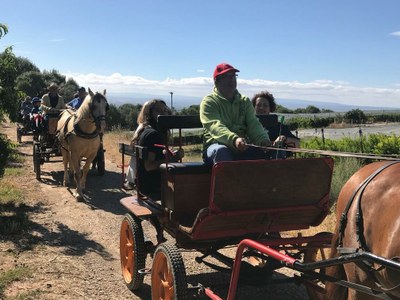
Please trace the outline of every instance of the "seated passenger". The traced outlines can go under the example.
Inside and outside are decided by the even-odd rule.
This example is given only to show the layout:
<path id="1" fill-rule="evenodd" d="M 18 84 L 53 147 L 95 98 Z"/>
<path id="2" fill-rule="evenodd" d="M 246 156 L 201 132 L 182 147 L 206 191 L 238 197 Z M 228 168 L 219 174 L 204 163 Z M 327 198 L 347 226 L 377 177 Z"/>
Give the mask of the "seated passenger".
<path id="1" fill-rule="evenodd" d="M 52 109 L 56 110 L 60 110 L 65 108 L 64 100 L 62 96 L 58 94 L 58 88 L 57 84 L 53 83 L 48 87 L 48 93 L 43 95 L 42 99 L 42 103 L 41 105 L 43 110 L 45 114 L 52 111 Z"/>
<path id="2" fill-rule="evenodd" d="M 236 79 L 238 70 L 229 64 L 223 63 L 216 66 L 213 76 L 215 86 L 213 92 L 209 95 L 204 97 L 200 105 L 200 119 L 204 129 L 203 158 L 205 163 L 212 164 L 221 161 L 241 160 L 252 159 L 261 159 L 265 158 L 265 152 L 257 148 L 248 146 L 248 143 L 255 144 L 261 146 L 269 146 L 271 143 L 267 133 L 262 126 L 255 114 L 253 106 L 248 97 L 242 95 L 238 92 Z"/>
<path id="3" fill-rule="evenodd" d="M 161 131 L 157 129 L 157 117 L 160 115 L 170 115 L 171 113 L 165 102 L 163 100 L 153 99 L 144 104 L 140 112 L 137 121 L 140 127 L 136 131 L 132 140 L 132 144 L 146 147 L 148 154 L 146 160 L 138 160 L 137 171 L 137 176 L 139 180 L 139 189 L 143 194 L 152 196 L 160 194 L 161 182 L 161 175 L 159 167 L 165 160 L 168 151 L 156 145 L 163 145 L 167 144 L 169 137 L 169 131 Z M 184 156 L 182 152 L 174 152 L 173 155 L 168 157 L 168 161 L 177 161 Z"/>
<path id="4" fill-rule="evenodd" d="M 80 87 L 78 90 L 78 95 L 73 99 L 66 104 L 66 108 L 69 109 L 71 109 L 75 111 L 79 109 L 79 108 L 82 104 L 84 100 L 87 95 L 86 89 L 84 87 Z"/>
<path id="5" fill-rule="evenodd" d="M 21 104 L 20 107 L 20 119 L 24 124 L 28 122 L 26 121 L 29 121 L 29 115 L 33 107 L 33 106 L 30 95 L 29 97 L 28 95 Z"/>
<path id="6" fill-rule="evenodd" d="M 30 119 L 33 125 L 33 130 L 40 132 L 43 128 L 43 118 L 41 108 L 41 99 L 37 97 L 34 97 L 32 100 L 33 107 L 30 113 Z"/>
<path id="7" fill-rule="evenodd" d="M 285 144 L 289 146 L 297 148 L 300 147 L 300 139 L 295 136 L 286 125 L 279 123 L 276 126 L 268 128 L 268 134 L 271 140 L 273 140 L 275 145 L 277 146 Z M 252 101 L 255 111 L 257 115 L 268 115 L 276 110 L 276 105 L 275 100 L 273 95 L 267 91 L 263 91 L 252 96 Z M 293 154 L 291 152 L 279 151 L 281 159 L 287 156 L 291 156 Z M 271 158 L 275 158 L 276 152 L 271 154 L 270 152 Z"/>

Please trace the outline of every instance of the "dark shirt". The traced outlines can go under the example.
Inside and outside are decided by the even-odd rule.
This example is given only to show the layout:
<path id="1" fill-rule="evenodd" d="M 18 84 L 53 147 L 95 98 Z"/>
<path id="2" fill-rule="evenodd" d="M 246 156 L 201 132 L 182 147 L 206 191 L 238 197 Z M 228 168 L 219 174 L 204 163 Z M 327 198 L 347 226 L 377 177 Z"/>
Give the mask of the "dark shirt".
<path id="1" fill-rule="evenodd" d="M 58 94 L 54 96 L 53 96 L 49 94 L 50 103 L 52 108 L 55 108 L 57 106 L 59 97 Z"/>
<path id="2" fill-rule="evenodd" d="M 277 123 L 276 125 L 272 127 L 268 127 L 268 134 L 270 138 L 271 141 L 277 140 L 278 136 L 283 135 L 287 137 L 296 138 L 297 138 L 289 129 L 287 125 L 281 123 Z"/>
<path id="3" fill-rule="evenodd" d="M 143 160 L 138 160 L 138 171 L 139 187 L 140 191 L 147 195 L 152 194 L 160 194 L 161 188 L 161 174 L 159 170 L 146 171 Z M 147 147 L 148 152 L 155 152 L 156 156 L 155 160 L 161 160 L 165 158 L 163 152 L 163 148 L 154 146 L 154 144 L 164 144 L 165 140 L 164 136 L 158 131 L 151 127 L 147 127 L 141 134 L 138 142 L 138 146 Z"/>
<path id="4" fill-rule="evenodd" d="M 297 138 L 290 130 L 288 126 L 284 124 L 280 123 L 277 123 L 276 125 L 272 127 L 268 127 L 268 134 L 270 138 L 271 141 L 275 141 L 280 135 L 284 135 L 285 137 L 296 138 Z M 288 151 L 282 151 L 284 150 L 275 151 L 273 150 L 268 152 L 268 155 L 270 159 L 283 158 L 289 157 L 293 155 L 293 153 Z"/>
<path id="5" fill-rule="evenodd" d="M 37 114 L 41 111 L 40 107 L 41 106 L 37 107 L 34 106 L 31 111 L 31 114 Z"/>

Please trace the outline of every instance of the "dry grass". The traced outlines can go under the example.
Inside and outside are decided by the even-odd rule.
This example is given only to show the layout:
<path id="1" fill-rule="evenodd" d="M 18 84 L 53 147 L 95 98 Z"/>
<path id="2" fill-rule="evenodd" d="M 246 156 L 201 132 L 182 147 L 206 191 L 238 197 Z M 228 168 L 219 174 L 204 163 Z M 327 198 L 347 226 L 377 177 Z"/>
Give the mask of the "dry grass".
<path id="1" fill-rule="evenodd" d="M 131 138 L 132 140 L 133 133 L 128 131 L 114 130 L 116 131 L 108 132 L 106 133 L 103 138 L 103 142 L 104 148 L 106 151 L 106 155 L 107 159 L 114 163 L 118 165 L 120 165 L 122 162 L 121 154 L 119 152 L 119 143 L 121 143 L 130 144 Z"/>

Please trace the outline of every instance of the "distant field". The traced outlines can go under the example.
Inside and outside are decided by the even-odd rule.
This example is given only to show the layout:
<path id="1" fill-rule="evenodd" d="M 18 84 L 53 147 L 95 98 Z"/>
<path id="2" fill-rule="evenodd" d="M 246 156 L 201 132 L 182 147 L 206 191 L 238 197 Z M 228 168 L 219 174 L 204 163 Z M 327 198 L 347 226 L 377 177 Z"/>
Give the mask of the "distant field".
<path id="1" fill-rule="evenodd" d="M 364 125 L 360 127 L 344 128 L 324 128 L 324 135 L 326 139 L 330 139 L 337 140 L 346 137 L 355 138 L 359 137 L 359 130 L 361 129 L 363 135 L 366 135 L 380 133 L 387 135 L 393 135 L 400 136 L 400 123 L 390 123 L 386 124 L 382 123 L 383 124 L 372 124 Z M 298 131 L 298 138 L 322 137 L 321 129 L 303 129 Z"/>

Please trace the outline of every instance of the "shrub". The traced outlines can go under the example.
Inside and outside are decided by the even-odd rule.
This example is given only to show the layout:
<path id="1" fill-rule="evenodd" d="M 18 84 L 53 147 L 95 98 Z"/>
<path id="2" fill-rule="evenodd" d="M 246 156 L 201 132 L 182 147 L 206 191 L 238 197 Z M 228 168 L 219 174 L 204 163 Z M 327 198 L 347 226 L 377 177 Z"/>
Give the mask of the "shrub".
<path id="1" fill-rule="evenodd" d="M 12 150 L 12 145 L 5 135 L 0 134 L 0 176 L 1 178 L 4 174 L 4 171 L 6 163 L 8 159 L 11 154 Z"/>

